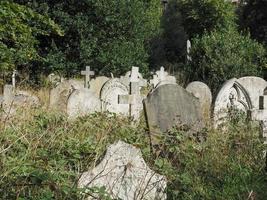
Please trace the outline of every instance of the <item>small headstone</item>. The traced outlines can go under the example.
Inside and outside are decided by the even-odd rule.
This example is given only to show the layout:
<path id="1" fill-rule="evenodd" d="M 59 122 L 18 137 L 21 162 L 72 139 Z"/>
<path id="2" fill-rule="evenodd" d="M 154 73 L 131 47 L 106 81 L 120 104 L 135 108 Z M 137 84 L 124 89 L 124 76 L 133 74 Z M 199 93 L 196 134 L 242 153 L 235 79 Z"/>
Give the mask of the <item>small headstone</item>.
<path id="1" fill-rule="evenodd" d="M 202 117 L 200 109 L 200 104 L 198 99 L 184 89 L 178 85 L 170 84 L 166 84 L 158 87 L 150 93 L 145 101 L 144 101 L 147 120 L 152 139 L 156 141 L 158 135 L 170 129 L 174 126 L 183 124 L 188 125 L 191 129 L 198 130 L 204 126 Z"/>
<path id="2" fill-rule="evenodd" d="M 90 76 L 91 76 L 95 75 L 94 71 L 92 71 L 90 70 L 90 66 L 86 66 L 86 70 L 85 71 L 81 71 L 81 75 L 84 75 L 85 77 L 85 81 L 84 86 L 85 88 L 89 88 L 91 86 L 89 84 L 90 80 Z"/>
<path id="3" fill-rule="evenodd" d="M 3 102 L 2 104 L 3 106 L 4 113 L 8 116 L 15 114 L 18 109 L 29 108 L 37 106 L 39 106 L 40 102 L 39 103 L 39 98 L 28 92 L 24 91 L 19 91 L 18 89 L 15 93 L 14 87 L 11 85 L 5 85 L 4 89 Z"/>
<path id="4" fill-rule="evenodd" d="M 176 84 L 176 78 L 173 76 L 167 75 L 169 74 L 165 71 L 164 67 L 161 67 L 159 71 L 158 70 L 154 76 L 153 74 L 153 78 L 150 82 L 150 84 L 152 84 L 154 88 L 155 88 L 161 85 L 168 84 Z"/>
<path id="5" fill-rule="evenodd" d="M 12 84 L 13 88 L 16 88 L 16 83 L 15 79 L 17 74 L 17 72 L 18 71 L 14 70 L 12 76 Z"/>
<path id="6" fill-rule="evenodd" d="M 50 91 L 50 108 L 52 108 L 57 111 L 64 112 L 68 111 L 67 110 L 67 105 L 68 99 L 71 94 L 75 89 L 79 89 L 84 88 L 83 84 L 81 81 L 73 80 L 67 80 L 63 82 L 62 82 Z"/>
<path id="7" fill-rule="evenodd" d="M 108 80 L 111 80 L 108 77 L 104 76 L 99 76 L 101 77 L 96 77 L 96 78 L 91 80 L 90 83 L 90 90 L 95 93 L 98 97 L 100 97 L 100 93 L 103 86 Z"/>
<path id="8" fill-rule="evenodd" d="M 102 111 L 108 111 L 113 113 L 120 114 L 126 116 L 130 115 L 129 114 L 129 104 L 119 104 L 119 96 L 122 95 L 128 95 L 129 93 L 129 89 L 122 83 L 116 78 L 112 79 L 110 79 L 110 80 L 106 82 L 102 88 L 100 96 L 102 107 Z"/>
<path id="9" fill-rule="evenodd" d="M 204 119 L 207 120 L 211 119 L 210 118 L 210 110 L 212 102 L 212 94 L 210 89 L 205 83 L 197 81 L 195 81 L 190 83 L 189 83 L 187 87 L 186 86 L 186 90 L 192 94 L 199 99 L 201 107 L 202 114 Z"/>
<path id="10" fill-rule="evenodd" d="M 86 88 L 81 88 L 83 89 L 76 90 L 72 93 L 68 99 L 67 108 L 67 113 L 69 117 L 69 118 L 73 119 L 77 117 L 82 116 L 96 112 L 100 112 L 101 110 L 101 103 L 98 97 L 90 90 Z"/>
<path id="11" fill-rule="evenodd" d="M 53 73 L 52 73 L 48 75 L 48 80 L 52 85 L 57 86 L 59 83 L 64 81 L 63 77 L 60 77 L 60 76 Z"/>
<path id="12" fill-rule="evenodd" d="M 79 180 L 78 185 L 80 188 L 105 187 L 106 191 L 112 199 L 133 200 L 141 200 L 145 199 L 154 200 L 163 200 L 167 198 L 165 191 L 167 183 L 165 177 L 156 173 L 149 168 L 142 157 L 141 151 L 135 147 L 129 144 L 120 141 L 108 147 L 107 151 L 102 161 L 94 168 L 87 172 L 83 173 Z M 93 194 L 86 199 L 95 199 Z"/>

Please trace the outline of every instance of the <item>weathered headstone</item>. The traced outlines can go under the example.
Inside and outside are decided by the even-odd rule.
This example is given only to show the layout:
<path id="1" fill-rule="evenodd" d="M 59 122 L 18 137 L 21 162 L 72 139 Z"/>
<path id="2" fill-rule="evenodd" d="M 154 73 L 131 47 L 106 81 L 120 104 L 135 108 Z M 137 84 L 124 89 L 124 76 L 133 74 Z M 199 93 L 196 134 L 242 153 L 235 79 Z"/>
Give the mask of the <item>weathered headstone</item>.
<path id="1" fill-rule="evenodd" d="M 16 88 L 16 83 L 15 79 L 16 79 L 17 72 L 18 71 L 14 70 L 12 76 L 12 84 L 13 88 Z"/>
<path id="2" fill-rule="evenodd" d="M 52 73 L 50 74 L 49 74 L 47 78 L 48 80 L 52 85 L 57 86 L 59 83 L 64 81 L 64 78 L 59 76 L 60 75 L 57 75 L 53 73 Z"/>
<path id="3" fill-rule="evenodd" d="M 150 82 L 150 84 L 152 84 L 154 88 L 155 88 L 161 85 L 168 84 L 176 84 L 176 78 L 173 76 L 167 75 L 169 74 L 165 71 L 164 67 L 161 67 L 159 71 L 158 70 L 154 76 L 153 74 L 153 78 Z"/>
<path id="4" fill-rule="evenodd" d="M 147 98 L 144 102 L 145 106 L 145 110 L 148 124 L 152 139 L 152 141 L 157 139 L 157 136 L 171 128 L 176 125 L 182 124 L 186 124 L 192 129 L 199 130 L 204 126 L 202 117 L 200 109 L 200 104 L 198 99 L 184 89 L 178 85 L 170 84 L 166 84 L 158 87 L 149 94 Z"/>
<path id="5" fill-rule="evenodd" d="M 67 108 L 67 113 L 69 117 L 69 118 L 73 119 L 77 117 L 82 116 L 96 112 L 100 112 L 101 110 L 101 103 L 98 97 L 90 90 L 86 88 L 81 88 L 83 89 L 74 90 L 73 92 L 68 99 Z"/>
<path id="6" fill-rule="evenodd" d="M 96 78 L 91 80 L 90 83 L 90 90 L 95 93 L 98 97 L 100 97 L 100 93 L 103 86 L 108 80 L 111 80 L 107 77 L 103 76 L 98 76 L 100 77 L 96 77 Z"/>
<path id="7" fill-rule="evenodd" d="M 225 83 L 222 87 L 217 95 L 216 99 L 214 103 L 213 117 L 214 121 L 214 126 L 217 127 L 224 124 L 227 120 L 233 111 L 237 111 L 246 115 L 248 111 L 259 107 L 259 100 L 260 96 L 264 93 L 264 89 L 267 87 L 267 83 L 264 79 L 257 77 L 250 76 L 248 77 L 243 77 L 238 79 L 234 78 L 227 81 Z"/>
<path id="8" fill-rule="evenodd" d="M 85 77 L 85 81 L 84 86 L 85 88 L 89 88 L 90 87 L 89 83 L 90 85 L 90 76 L 91 76 L 95 75 L 94 71 L 92 71 L 90 70 L 90 66 L 86 66 L 86 70 L 85 71 L 81 71 L 81 75 L 84 75 Z"/>
<path id="9" fill-rule="evenodd" d="M 166 177 L 158 174 L 150 169 L 146 164 L 143 158 L 140 150 L 133 146 L 129 144 L 120 141 L 108 147 L 106 154 L 102 161 L 94 168 L 87 172 L 83 173 L 79 180 L 78 185 L 80 188 L 105 187 L 106 191 L 112 199 L 133 200 L 141 200 L 145 199 L 154 200 L 163 200 L 167 198 L 165 191 L 167 183 L 166 182 Z M 89 199 L 97 199 L 97 194 L 93 194 L 87 198 Z M 92 196 L 96 195 L 95 198 Z"/>
<path id="10" fill-rule="evenodd" d="M 115 78 L 106 82 L 102 88 L 100 96 L 102 107 L 102 111 L 108 111 L 113 113 L 120 114 L 126 116 L 130 115 L 129 114 L 129 104 L 119 104 L 119 96 L 122 95 L 128 95 L 129 93 L 129 89 L 122 83 L 116 78 Z"/>
<path id="11" fill-rule="evenodd" d="M 192 94 L 199 99 L 201 107 L 202 114 L 204 119 L 207 121 L 210 119 L 210 110 L 212 102 L 212 94 L 210 89 L 205 83 L 197 81 L 195 81 L 190 83 L 189 83 L 186 88 L 186 90 Z"/>
<path id="12" fill-rule="evenodd" d="M 141 112 L 143 108 L 142 101 L 143 99 L 141 95 L 140 90 L 139 75 L 138 77 L 139 71 L 138 73 L 139 69 L 138 67 L 132 67 L 132 70 L 130 78 L 130 94 L 124 95 L 119 95 L 119 104 L 129 104 L 129 113 L 131 117 L 133 117 L 134 120 L 138 120 Z"/>
<path id="13" fill-rule="evenodd" d="M 57 111 L 64 112 L 66 112 L 68 99 L 72 92 L 76 89 L 80 89 L 84 87 L 82 82 L 81 81 L 71 80 L 67 80 L 57 85 L 57 87 L 52 89 L 50 92 L 50 108 L 52 108 Z"/>
<path id="14" fill-rule="evenodd" d="M 4 89 L 3 102 L 2 104 L 5 115 L 9 116 L 15 114 L 15 113 L 18 109 L 22 109 L 26 107 L 29 108 L 35 106 L 39 106 L 39 98 L 28 92 L 24 91 L 19 91 L 18 89 L 15 93 L 14 87 L 11 85 L 5 85 Z"/>

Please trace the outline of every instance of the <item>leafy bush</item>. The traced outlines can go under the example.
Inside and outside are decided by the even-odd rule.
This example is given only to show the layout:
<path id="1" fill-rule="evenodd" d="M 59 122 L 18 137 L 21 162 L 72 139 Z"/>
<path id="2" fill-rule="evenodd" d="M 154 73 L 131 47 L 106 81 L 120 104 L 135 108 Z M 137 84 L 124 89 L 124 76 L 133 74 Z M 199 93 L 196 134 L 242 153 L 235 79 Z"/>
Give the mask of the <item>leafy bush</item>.
<path id="1" fill-rule="evenodd" d="M 267 61 L 266 60 L 266 52 L 263 46 L 253 40 L 248 36 L 239 34 L 235 27 L 228 27 L 230 28 L 214 30 L 210 33 L 206 33 L 201 37 L 197 37 L 192 40 L 192 45 L 191 54 L 192 60 L 186 68 L 189 79 L 201 80 L 207 83 L 214 90 L 218 88 L 224 81 L 234 77 L 238 78 L 244 76 L 258 75 L 258 76 L 262 75 L 262 70 L 266 68 Z"/>
<path id="2" fill-rule="evenodd" d="M 48 35 L 52 33 L 62 35 L 62 32 L 58 26 L 49 18 L 45 16 L 39 14 L 35 12 L 31 9 L 25 6 L 10 2 L 11 1 L 2 0 L 0 3 L 0 67 L 1 73 L 7 72 L 13 69 L 18 66 L 22 66 L 24 67 L 32 61 L 42 59 L 36 47 L 38 43 L 37 37 L 41 35 Z"/>
<path id="3" fill-rule="evenodd" d="M 163 136 L 163 140 L 155 154 L 151 152 L 149 136 L 146 132 L 146 127 L 142 121 L 136 128 L 126 119 L 102 113 L 95 114 L 80 118 L 74 121 L 68 121 L 65 116 L 39 109 L 32 111 L 28 114 L 24 112 L 16 116 L 13 120 L 0 123 L 1 128 L 0 141 L 1 146 L 0 151 L 0 198 L 5 199 L 82 199 L 85 191 L 77 188 L 77 181 L 81 173 L 96 165 L 97 161 L 101 158 L 108 144 L 121 140 L 132 144 L 141 149 L 144 157 L 151 168 L 168 177 L 168 199 L 247 199 L 250 194 L 264 200 L 266 196 L 266 175 L 264 171 L 263 145 L 258 136 L 258 131 L 243 125 L 230 127 L 228 132 L 223 134 L 219 131 L 208 130 L 201 135 L 206 139 L 200 143 L 194 135 L 189 135 L 186 129 L 182 127 L 176 127 Z M 104 195 L 103 187 L 96 191 Z"/>

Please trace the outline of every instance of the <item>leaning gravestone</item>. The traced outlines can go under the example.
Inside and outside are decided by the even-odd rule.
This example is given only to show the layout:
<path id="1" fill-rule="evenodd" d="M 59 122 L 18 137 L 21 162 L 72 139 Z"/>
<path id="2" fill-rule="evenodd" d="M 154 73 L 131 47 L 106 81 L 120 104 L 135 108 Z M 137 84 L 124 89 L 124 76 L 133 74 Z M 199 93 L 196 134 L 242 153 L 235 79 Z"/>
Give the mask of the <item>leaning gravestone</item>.
<path id="1" fill-rule="evenodd" d="M 56 88 L 53 88 L 50 92 L 50 108 L 52 108 L 58 111 L 63 112 L 65 113 L 67 110 L 67 105 L 68 99 L 71 94 L 75 89 L 79 89 L 84 87 L 83 83 L 82 81 L 72 80 L 67 80 L 58 84 Z"/>
<path id="2" fill-rule="evenodd" d="M 103 86 L 108 80 L 111 80 L 108 77 L 104 76 L 98 76 L 100 77 L 96 77 L 96 78 L 91 80 L 89 83 L 90 90 L 95 93 L 98 97 L 100 97 L 100 93 Z"/>
<path id="3" fill-rule="evenodd" d="M 187 91 L 192 94 L 199 99 L 201 107 L 201 110 L 203 118 L 207 121 L 210 119 L 210 110 L 212 102 L 212 94 L 210 89 L 205 83 L 197 81 L 195 81 L 190 83 L 189 83 L 186 88 Z"/>
<path id="4" fill-rule="evenodd" d="M 242 113 L 246 116 L 248 111 L 259 107 L 259 100 L 260 96 L 264 93 L 264 89 L 267 87 L 267 83 L 264 79 L 257 77 L 249 76 L 247 77 L 243 77 L 238 79 L 234 78 L 227 81 L 225 83 L 222 87 L 217 95 L 216 99 L 214 103 L 213 117 L 214 121 L 214 125 L 216 128 L 221 125 L 225 123 L 229 117 L 233 116 L 234 111 L 239 111 L 237 112 Z"/>
<path id="5" fill-rule="evenodd" d="M 103 159 L 99 165 L 87 172 L 83 173 L 77 185 L 81 188 L 105 187 L 106 191 L 111 197 L 112 199 L 133 200 L 141 200 L 145 199 L 150 200 L 162 200 L 166 199 L 166 195 L 165 191 L 166 187 L 166 177 L 158 174 L 150 169 L 146 164 L 143 158 L 140 150 L 133 146 L 129 144 L 120 141 L 108 147 L 107 151 Z M 92 197 L 96 194 L 93 194 L 87 198 L 89 199 L 98 199 L 98 196 Z"/>
<path id="6" fill-rule="evenodd" d="M 103 87 L 102 86 L 100 97 L 102 106 L 102 111 L 108 111 L 113 113 L 120 114 L 126 116 L 130 115 L 129 114 L 129 104 L 119 104 L 119 96 L 122 95 L 128 95 L 129 93 L 129 89 L 122 83 L 116 78 L 115 78 L 106 82 Z"/>
<path id="7" fill-rule="evenodd" d="M 200 104 L 198 99 L 184 89 L 178 85 L 170 84 L 166 84 L 158 87 L 152 91 L 144 101 L 147 120 L 150 132 L 153 140 L 162 132 L 164 132 L 176 125 L 181 124 L 185 124 L 189 126 L 193 129 L 199 129 L 203 127 L 203 123 L 200 108 Z"/>
<path id="8" fill-rule="evenodd" d="M 74 90 L 74 91 L 70 96 L 68 99 L 67 108 L 67 113 L 69 117 L 69 118 L 74 119 L 80 116 L 82 116 L 96 112 L 100 112 L 101 110 L 101 103 L 98 97 L 92 92 L 88 89 L 86 88 L 82 88 L 84 89 Z"/>

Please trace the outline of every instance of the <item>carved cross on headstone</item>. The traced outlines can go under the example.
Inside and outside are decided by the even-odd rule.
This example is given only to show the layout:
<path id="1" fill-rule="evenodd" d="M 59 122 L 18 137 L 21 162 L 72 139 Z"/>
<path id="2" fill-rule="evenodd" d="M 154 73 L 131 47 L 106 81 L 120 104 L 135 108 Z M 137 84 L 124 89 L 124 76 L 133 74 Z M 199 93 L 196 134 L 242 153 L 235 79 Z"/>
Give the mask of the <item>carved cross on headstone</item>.
<path id="1" fill-rule="evenodd" d="M 263 96 L 260 96 L 259 101 L 259 109 L 250 110 L 250 115 L 251 119 L 256 121 L 260 121 L 261 128 L 262 134 L 263 139 L 264 137 L 264 144 L 267 144 L 267 87 L 264 91 L 264 92 Z"/>
<path id="2" fill-rule="evenodd" d="M 95 75 L 94 71 L 92 71 L 90 70 L 90 66 L 86 66 L 86 70 L 85 71 L 81 71 L 81 75 L 84 75 L 85 77 L 85 82 L 84 86 L 85 88 L 89 88 L 90 76 L 91 76 Z"/>
<path id="3" fill-rule="evenodd" d="M 142 97 L 141 96 L 139 87 L 140 87 L 139 79 L 138 74 L 139 68 L 137 67 L 132 67 L 131 75 L 130 80 L 130 94 L 128 95 L 119 95 L 119 104 L 130 104 L 129 109 L 130 116 L 131 116 L 136 120 L 138 120 L 139 116 L 140 109 L 140 105 L 142 101 Z"/>

